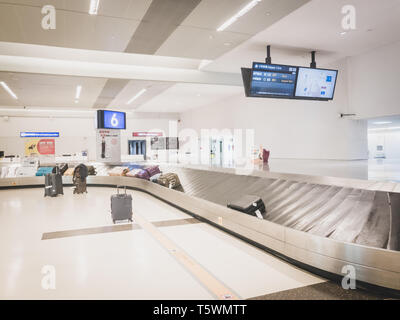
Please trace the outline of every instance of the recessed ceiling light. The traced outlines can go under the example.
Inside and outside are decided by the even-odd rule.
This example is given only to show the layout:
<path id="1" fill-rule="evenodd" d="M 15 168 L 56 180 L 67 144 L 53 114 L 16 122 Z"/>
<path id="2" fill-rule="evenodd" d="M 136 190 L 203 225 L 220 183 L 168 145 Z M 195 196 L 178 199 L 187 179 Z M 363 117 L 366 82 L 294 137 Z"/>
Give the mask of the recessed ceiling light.
<path id="1" fill-rule="evenodd" d="M 369 131 L 384 131 L 399 130 L 400 128 L 400 127 L 384 127 L 380 128 L 373 128 L 367 130 Z"/>
<path id="2" fill-rule="evenodd" d="M 90 3 L 89 14 L 92 15 L 97 15 L 98 13 L 98 9 L 100 0 L 91 0 Z"/>
<path id="3" fill-rule="evenodd" d="M 141 90 L 127 102 L 128 105 L 132 103 L 132 102 L 138 98 L 148 90 L 145 89 L 143 89 Z"/>
<path id="4" fill-rule="evenodd" d="M 80 86 L 79 84 L 76 88 L 76 91 L 75 100 L 79 100 L 82 88 L 81 84 Z"/>
<path id="5" fill-rule="evenodd" d="M 229 46 L 233 44 L 230 42 L 225 42 L 224 44 L 225 46 Z"/>
<path id="6" fill-rule="evenodd" d="M 373 122 L 373 124 L 378 125 L 390 124 L 393 122 L 389 121 L 376 121 L 378 122 Z"/>
<path id="7" fill-rule="evenodd" d="M 271 15 L 271 12 L 266 12 L 266 15 L 269 16 Z"/>
<path id="8" fill-rule="evenodd" d="M 262 1 L 263 0 L 252 0 L 252 1 L 247 4 L 247 5 L 221 25 L 217 30 L 219 32 L 224 30 L 230 26 L 232 24 L 238 19 L 242 16 L 249 12 L 252 8 L 254 8 L 258 3 Z"/>
<path id="9" fill-rule="evenodd" d="M 17 100 L 18 98 L 16 95 L 8 86 L 4 81 L 1 81 L 0 84 L 9 94 L 10 95 L 15 99 Z"/>
<path id="10" fill-rule="evenodd" d="M 196 96 L 199 97 L 202 95 L 199 93 L 197 93 Z"/>

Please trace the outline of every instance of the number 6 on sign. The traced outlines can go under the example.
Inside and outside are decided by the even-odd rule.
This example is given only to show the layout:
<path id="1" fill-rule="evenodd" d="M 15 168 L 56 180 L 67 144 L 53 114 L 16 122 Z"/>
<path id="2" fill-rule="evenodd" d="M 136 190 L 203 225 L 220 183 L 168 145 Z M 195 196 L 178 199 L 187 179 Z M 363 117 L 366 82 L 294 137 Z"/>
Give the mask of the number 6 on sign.
<path id="1" fill-rule="evenodd" d="M 119 122 L 117 118 L 117 114 L 115 112 L 112 116 L 111 120 L 111 124 L 113 127 L 117 127 L 119 124 Z"/>

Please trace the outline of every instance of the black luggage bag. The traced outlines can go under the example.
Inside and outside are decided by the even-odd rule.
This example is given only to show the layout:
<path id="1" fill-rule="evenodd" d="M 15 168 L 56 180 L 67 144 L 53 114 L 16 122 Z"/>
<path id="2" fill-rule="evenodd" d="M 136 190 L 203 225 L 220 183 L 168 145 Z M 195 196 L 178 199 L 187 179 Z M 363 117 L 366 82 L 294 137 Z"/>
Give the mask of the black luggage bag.
<path id="1" fill-rule="evenodd" d="M 227 205 L 230 208 L 244 213 L 250 215 L 255 216 L 261 219 L 264 219 L 264 215 L 266 212 L 265 204 L 259 196 L 249 195 L 245 195 L 240 198 L 234 201 L 233 201 Z"/>
<path id="2" fill-rule="evenodd" d="M 56 197 L 57 195 L 62 194 L 63 196 L 63 186 L 62 177 L 59 171 L 59 167 L 56 167 L 56 173 L 52 173 L 48 174 L 45 175 L 45 192 L 44 196 Z"/>
<path id="3" fill-rule="evenodd" d="M 64 163 L 59 165 L 55 167 L 54 166 L 52 173 L 56 173 L 57 171 L 57 167 L 59 168 L 59 172 L 61 175 L 65 175 L 63 174 L 67 171 L 68 167 L 68 164 L 66 163 Z"/>

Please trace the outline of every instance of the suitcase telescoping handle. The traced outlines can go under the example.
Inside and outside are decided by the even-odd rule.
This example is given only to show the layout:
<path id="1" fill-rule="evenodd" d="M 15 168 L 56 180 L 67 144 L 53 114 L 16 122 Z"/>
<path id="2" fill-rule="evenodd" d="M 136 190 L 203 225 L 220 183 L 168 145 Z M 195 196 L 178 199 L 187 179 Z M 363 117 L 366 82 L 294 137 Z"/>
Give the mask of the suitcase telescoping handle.
<path id="1" fill-rule="evenodd" d="M 118 185 L 117 186 L 117 194 L 119 194 L 119 189 L 123 187 Z M 124 186 L 124 191 L 126 195 L 126 186 Z"/>

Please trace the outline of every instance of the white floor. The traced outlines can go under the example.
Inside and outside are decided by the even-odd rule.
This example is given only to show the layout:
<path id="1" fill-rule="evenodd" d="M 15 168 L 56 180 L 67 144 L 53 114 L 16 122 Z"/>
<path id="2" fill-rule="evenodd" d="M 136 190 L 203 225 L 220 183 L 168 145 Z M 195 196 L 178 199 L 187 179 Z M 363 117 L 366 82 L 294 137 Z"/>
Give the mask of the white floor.
<path id="1" fill-rule="evenodd" d="M 151 233 L 144 229 L 42 240 L 42 233 L 112 225 L 109 211 L 111 194 L 116 192 L 112 188 L 89 188 L 88 195 L 72 195 L 71 189 L 64 188 L 65 195 L 55 198 L 43 198 L 43 189 L 0 190 L 0 299 L 216 299 L 212 292 L 167 250 Z M 298 269 L 266 253 L 206 224 L 202 223 L 158 228 L 160 232 L 235 294 L 238 298 L 247 298 L 318 283 L 325 280 Z M 134 211 L 150 222 L 192 218 L 182 212 L 143 193 L 127 191 L 133 195 Z M 54 266 L 56 273 L 56 289 L 43 290 L 41 283 L 45 275 L 40 272 L 45 265 Z"/>

